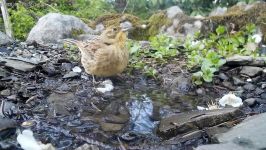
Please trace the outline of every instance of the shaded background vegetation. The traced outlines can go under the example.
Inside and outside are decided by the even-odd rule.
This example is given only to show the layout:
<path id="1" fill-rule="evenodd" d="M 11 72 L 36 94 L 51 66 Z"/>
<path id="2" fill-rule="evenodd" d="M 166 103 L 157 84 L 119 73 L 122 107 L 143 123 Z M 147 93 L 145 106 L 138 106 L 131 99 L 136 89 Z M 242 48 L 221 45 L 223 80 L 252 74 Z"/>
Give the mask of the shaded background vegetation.
<path id="1" fill-rule="evenodd" d="M 25 39 L 27 35 L 30 30 L 34 25 L 39 18 L 49 12 L 61 12 L 61 13 L 74 15 L 82 19 L 83 21 L 88 22 L 93 19 L 108 12 L 125 13 L 129 13 L 137 16 L 143 19 L 147 19 L 150 15 L 159 10 L 167 8 L 171 6 L 176 5 L 180 6 L 187 14 L 196 15 L 198 14 L 205 15 L 212 9 L 218 6 L 230 6 L 235 4 L 241 1 L 249 3 L 256 0 L 190 0 L 25 0 L 21 1 L 17 0 L 7 0 L 10 16 L 11 14 L 11 19 L 15 37 L 19 39 Z M 3 22 L 0 18 L 0 30 L 4 31 L 3 30 Z"/>

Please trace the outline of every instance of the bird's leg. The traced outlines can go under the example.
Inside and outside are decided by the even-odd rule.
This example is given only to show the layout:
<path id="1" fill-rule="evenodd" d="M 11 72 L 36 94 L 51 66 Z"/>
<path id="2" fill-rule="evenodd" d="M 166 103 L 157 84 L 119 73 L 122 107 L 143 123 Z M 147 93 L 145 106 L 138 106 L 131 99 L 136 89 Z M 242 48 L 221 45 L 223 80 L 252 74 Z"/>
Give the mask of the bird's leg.
<path id="1" fill-rule="evenodd" d="M 96 83 L 94 75 L 92 75 L 93 81 L 92 80 L 93 85 L 94 87 Z"/>
<path id="2" fill-rule="evenodd" d="M 92 75 L 93 81 L 92 81 L 94 88 L 95 86 L 95 85 L 100 83 L 101 82 L 97 82 L 95 79 L 94 75 Z"/>

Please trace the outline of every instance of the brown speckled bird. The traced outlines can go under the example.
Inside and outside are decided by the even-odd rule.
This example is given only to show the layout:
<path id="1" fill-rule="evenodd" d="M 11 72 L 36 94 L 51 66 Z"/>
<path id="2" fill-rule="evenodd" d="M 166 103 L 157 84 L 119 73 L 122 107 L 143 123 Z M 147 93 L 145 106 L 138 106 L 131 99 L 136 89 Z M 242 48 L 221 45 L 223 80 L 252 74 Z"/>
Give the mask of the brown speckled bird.
<path id="1" fill-rule="evenodd" d="M 87 73 L 92 75 L 93 77 L 93 81 L 95 84 L 94 76 L 105 77 L 113 76 L 122 72 L 126 67 L 128 63 L 129 56 L 129 52 L 126 48 L 126 43 L 127 35 L 126 30 L 127 32 L 128 28 L 123 29 L 120 27 L 109 27 L 97 38 L 86 42 L 74 40 L 68 40 L 70 39 L 64 40 L 68 43 L 71 43 L 76 45 L 79 49 L 81 53 L 81 62 L 84 68 Z"/>

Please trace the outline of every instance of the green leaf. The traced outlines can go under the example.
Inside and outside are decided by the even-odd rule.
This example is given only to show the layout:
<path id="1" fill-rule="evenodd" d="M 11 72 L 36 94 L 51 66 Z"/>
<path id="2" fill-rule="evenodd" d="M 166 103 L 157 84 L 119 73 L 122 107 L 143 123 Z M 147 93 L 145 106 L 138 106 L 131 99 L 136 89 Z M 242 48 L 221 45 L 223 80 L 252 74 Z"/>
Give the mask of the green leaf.
<path id="1" fill-rule="evenodd" d="M 203 76 L 203 72 L 199 71 L 195 73 L 193 73 L 194 78 L 195 77 L 202 77 Z"/>
<path id="2" fill-rule="evenodd" d="M 139 44 L 135 43 L 133 46 L 133 47 L 130 48 L 130 54 L 134 54 L 135 53 L 139 50 L 141 46 Z"/>
<path id="3" fill-rule="evenodd" d="M 200 71 L 197 72 L 192 74 L 192 79 L 193 83 L 195 83 L 197 85 L 201 85 L 203 83 L 201 79 L 202 79 L 203 73 Z"/>
<path id="4" fill-rule="evenodd" d="M 224 59 L 220 59 L 217 64 L 217 67 L 220 67 L 226 63 L 226 60 Z"/>
<path id="5" fill-rule="evenodd" d="M 223 34 L 224 32 L 225 34 L 226 28 L 223 26 L 218 26 L 216 29 L 216 33 L 219 35 Z"/>
<path id="6" fill-rule="evenodd" d="M 245 42 L 245 38 L 241 36 L 240 37 L 239 35 L 238 40 L 241 44 L 244 44 Z"/>

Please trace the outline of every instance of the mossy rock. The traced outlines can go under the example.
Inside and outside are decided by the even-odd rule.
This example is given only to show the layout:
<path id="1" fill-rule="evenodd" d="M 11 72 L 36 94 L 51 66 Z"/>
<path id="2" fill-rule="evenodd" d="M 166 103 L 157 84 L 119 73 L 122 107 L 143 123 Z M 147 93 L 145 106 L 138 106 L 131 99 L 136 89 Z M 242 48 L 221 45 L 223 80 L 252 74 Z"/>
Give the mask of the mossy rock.
<path id="1" fill-rule="evenodd" d="M 89 24 L 89 26 L 94 28 L 98 24 L 102 23 L 105 27 L 112 26 L 119 26 L 120 22 L 123 21 L 127 20 L 127 21 L 131 22 L 134 27 L 136 26 L 140 26 L 141 24 L 141 20 L 137 17 L 133 15 L 129 14 L 117 14 L 113 13 L 111 14 L 107 14 L 99 17 L 93 22 Z"/>
<path id="2" fill-rule="evenodd" d="M 143 28 L 142 25 L 145 24 L 145 21 L 143 21 L 139 18 L 133 15 L 129 14 L 107 14 L 102 16 L 101 16 L 98 18 L 93 22 L 89 24 L 90 27 L 95 28 L 97 24 L 98 24 L 102 23 L 105 27 L 112 26 L 119 26 L 121 21 L 127 21 L 131 22 L 134 29 L 129 33 L 129 38 L 136 40 L 141 40 L 144 38 L 142 37 L 147 37 L 145 33 L 146 33 L 146 29 Z"/>
<path id="3" fill-rule="evenodd" d="M 169 26 L 171 24 L 171 20 L 167 17 L 166 11 L 161 11 L 151 16 L 148 21 L 148 32 L 149 36 L 153 36 L 157 35 L 160 31 L 161 27 L 165 26 Z"/>
<path id="4" fill-rule="evenodd" d="M 127 14 L 110 14 L 104 15 L 96 19 L 93 23 L 89 24 L 90 27 L 95 28 L 97 24 L 98 24 L 102 23 L 105 27 L 112 26 L 119 26 L 120 22 L 123 21 L 127 20 L 127 21 L 131 22 L 134 28 L 133 30 L 129 32 L 129 38 L 136 40 L 148 40 L 149 38 L 158 34 L 162 31 L 163 33 L 163 27 L 167 28 L 168 27 L 172 25 L 175 18 L 170 20 L 167 16 L 166 11 L 159 11 L 151 16 L 148 20 L 144 21 L 133 15 Z M 177 19 L 178 17 L 179 25 L 181 26 L 186 23 L 192 23 L 196 20 L 184 14 L 178 14 Z M 177 28 L 174 30 L 178 31 L 183 29 L 182 28 Z M 143 25 L 147 26 L 144 29 Z"/>
<path id="5" fill-rule="evenodd" d="M 213 29 L 214 29 L 219 25 L 224 25 L 230 28 L 231 25 L 229 24 L 234 24 L 235 26 L 235 30 L 241 29 L 241 28 L 250 23 L 254 23 L 261 29 L 262 33 L 264 36 L 264 42 L 266 42 L 266 3 L 264 2 L 257 2 L 252 4 L 246 5 L 236 5 L 228 9 L 228 11 L 226 14 L 219 16 L 212 16 L 205 19 L 205 23 L 209 24 L 209 27 Z"/>

